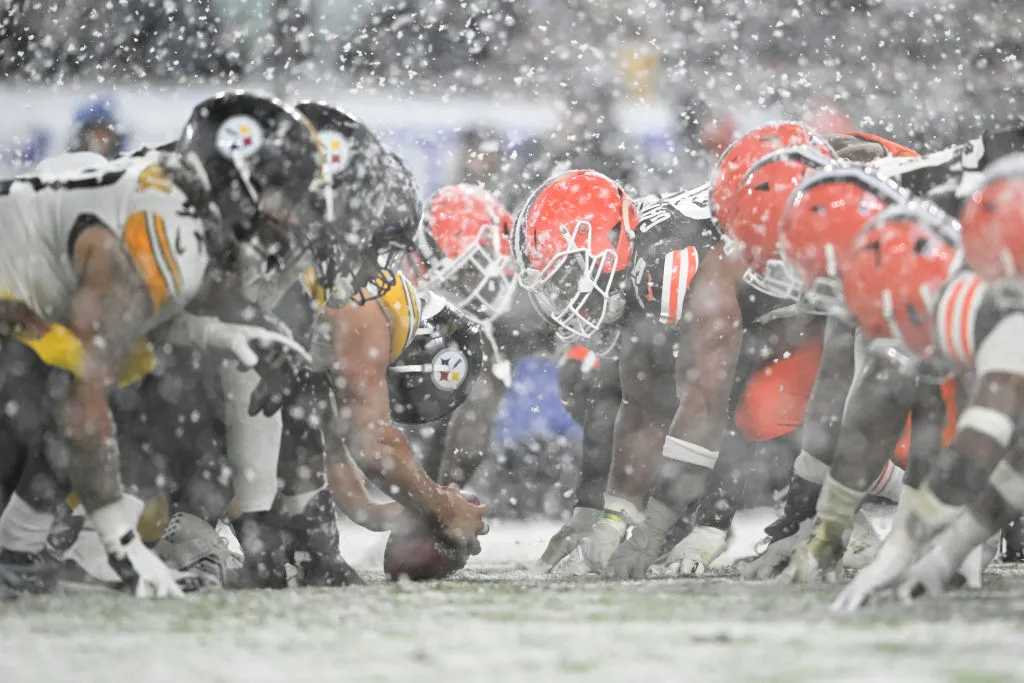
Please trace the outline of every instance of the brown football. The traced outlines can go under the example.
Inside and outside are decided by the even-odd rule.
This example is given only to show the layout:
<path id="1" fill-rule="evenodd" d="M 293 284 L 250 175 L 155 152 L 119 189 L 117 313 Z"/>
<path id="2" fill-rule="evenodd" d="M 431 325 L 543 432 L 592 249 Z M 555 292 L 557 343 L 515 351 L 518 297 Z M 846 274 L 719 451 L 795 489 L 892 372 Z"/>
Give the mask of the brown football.
<path id="1" fill-rule="evenodd" d="M 435 580 L 445 578 L 464 567 L 469 559 L 468 550 L 457 547 L 440 538 L 425 523 L 415 525 L 409 530 L 397 530 L 390 533 L 384 552 L 384 569 L 390 580 L 397 580 L 404 575 L 413 581 Z M 480 503 L 475 495 L 463 493 L 473 503 Z"/>

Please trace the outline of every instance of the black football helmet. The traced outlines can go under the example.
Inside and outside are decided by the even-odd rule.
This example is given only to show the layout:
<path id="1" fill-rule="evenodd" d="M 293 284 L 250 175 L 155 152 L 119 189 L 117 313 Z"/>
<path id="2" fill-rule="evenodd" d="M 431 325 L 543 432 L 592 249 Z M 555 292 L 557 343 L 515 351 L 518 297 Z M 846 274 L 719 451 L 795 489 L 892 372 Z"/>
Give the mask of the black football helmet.
<path id="1" fill-rule="evenodd" d="M 387 375 L 392 419 L 403 424 L 423 424 L 447 417 L 465 401 L 486 360 L 485 343 L 482 328 L 441 298 L 428 294 L 424 309 L 424 317 L 413 340 L 401 355 L 389 366 Z"/>
<path id="2" fill-rule="evenodd" d="M 214 245 L 228 249 L 242 244 L 242 249 L 230 250 L 244 261 L 254 255 L 262 275 L 279 272 L 292 266 L 313 248 L 326 220 L 330 218 L 322 172 L 322 157 L 315 131 L 297 110 L 272 97 L 252 92 L 235 91 L 218 95 L 200 102 L 195 108 L 175 148 L 187 167 L 199 177 L 210 201 L 219 212 L 222 234 L 213 236 Z"/>
<path id="3" fill-rule="evenodd" d="M 330 202 L 335 218 L 329 223 L 316 252 L 316 272 L 319 283 L 329 292 L 347 291 L 360 303 L 383 295 L 395 282 L 393 271 L 413 246 L 413 239 L 422 209 L 418 187 L 405 164 L 395 155 L 384 147 L 375 134 L 360 120 L 342 109 L 320 102 L 304 101 L 295 106 L 316 127 L 325 156 L 325 172 L 332 189 Z"/>

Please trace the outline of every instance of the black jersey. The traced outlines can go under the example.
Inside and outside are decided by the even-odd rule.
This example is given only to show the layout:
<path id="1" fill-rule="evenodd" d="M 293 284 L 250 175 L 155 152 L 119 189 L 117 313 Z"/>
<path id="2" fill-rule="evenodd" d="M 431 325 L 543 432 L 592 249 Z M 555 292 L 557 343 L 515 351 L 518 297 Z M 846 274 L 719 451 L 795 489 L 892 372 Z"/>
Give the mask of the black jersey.
<path id="1" fill-rule="evenodd" d="M 643 197 L 635 203 L 640 216 L 634 232 L 627 296 L 628 311 L 673 326 L 682 316 L 684 301 L 688 288 L 702 261 L 713 247 L 721 241 L 721 234 L 710 218 L 708 185 L 667 195 Z"/>

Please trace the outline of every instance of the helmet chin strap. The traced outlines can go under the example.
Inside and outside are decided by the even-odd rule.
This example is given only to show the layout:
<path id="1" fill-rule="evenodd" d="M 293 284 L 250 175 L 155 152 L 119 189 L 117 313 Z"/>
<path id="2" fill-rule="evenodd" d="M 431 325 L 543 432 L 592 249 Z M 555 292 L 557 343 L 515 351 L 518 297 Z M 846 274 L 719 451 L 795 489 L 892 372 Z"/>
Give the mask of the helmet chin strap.
<path id="1" fill-rule="evenodd" d="M 259 195 L 254 186 L 251 179 L 251 169 L 237 150 L 232 152 L 230 159 L 242 182 L 244 189 L 255 207 L 259 207 Z"/>

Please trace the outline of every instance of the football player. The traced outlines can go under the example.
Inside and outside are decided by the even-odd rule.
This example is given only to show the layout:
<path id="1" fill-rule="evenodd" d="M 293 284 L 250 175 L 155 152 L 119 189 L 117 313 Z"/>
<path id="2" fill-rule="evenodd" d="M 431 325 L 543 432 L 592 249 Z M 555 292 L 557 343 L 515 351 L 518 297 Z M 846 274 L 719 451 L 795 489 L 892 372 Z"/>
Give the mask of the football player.
<path id="1" fill-rule="evenodd" d="M 435 446 L 425 455 L 425 468 L 439 483 L 465 485 L 489 449 L 491 433 L 498 407 L 511 379 L 511 364 L 498 347 L 495 328 L 510 308 L 515 294 L 514 277 L 509 256 L 510 215 L 498 199 L 483 188 L 459 184 L 442 187 L 430 198 L 416 240 L 417 244 L 412 271 L 422 289 L 438 293 L 481 328 L 490 343 L 488 368 L 472 386 L 470 401 L 445 422 L 433 424 Z"/>
<path id="2" fill-rule="evenodd" d="M 804 427 L 803 447 L 795 462 L 784 517 L 765 530 L 774 543 L 753 568 L 754 575 L 777 570 L 786 560 L 797 539 L 790 538 L 812 514 L 820 486 L 839 441 L 841 418 L 854 375 L 855 330 L 844 315 L 841 297 L 836 294 L 839 261 L 851 239 L 868 219 L 889 204 L 904 202 L 908 195 L 894 184 L 856 166 L 837 165 L 821 171 L 824 160 L 810 150 L 794 148 L 768 155 L 756 163 L 743 178 L 722 225 L 746 256 L 753 272 L 769 291 L 801 293 L 806 305 L 830 315 L 825 334 L 825 348 L 811 395 Z M 728 182 L 728 178 L 719 176 L 719 182 Z"/>
<path id="3" fill-rule="evenodd" d="M 8 567 L 35 562 L 57 503 L 72 487 L 95 525 L 119 578 L 139 596 L 181 595 L 173 573 L 141 541 L 134 530 L 141 507 L 122 493 L 116 435 L 107 397 L 112 387 L 147 373 L 153 362 L 145 337 L 159 324 L 173 319 L 213 281 L 207 273 L 233 275 L 239 263 L 264 262 L 269 269 L 301 253 L 322 222 L 307 203 L 320 167 L 316 139 L 297 112 L 270 98 L 239 92 L 204 100 L 194 111 L 173 153 L 118 161 L 94 169 L 17 178 L 0 183 L 0 213 L 8 227 L 0 273 L 9 326 L 2 340 L 5 401 L 20 408 L 6 414 L 3 430 L 12 447 L 4 450 L 4 464 L 5 487 L 15 490 L 0 520 L 0 542 Z M 248 345 L 247 329 L 236 329 L 226 348 Z M 301 228 L 281 218 L 302 215 Z"/>
<path id="4" fill-rule="evenodd" d="M 307 503 L 329 508 L 330 514 L 320 514 L 318 528 L 332 528 L 334 536 L 327 545 L 336 549 L 337 535 L 330 495 L 321 480 L 325 445 L 329 472 L 345 466 L 344 454 L 347 448 L 361 465 L 393 498 L 436 523 L 442 536 L 456 544 L 478 549 L 477 534 L 485 528 L 482 519 L 485 508 L 466 501 L 455 489 L 436 485 L 418 465 L 404 435 L 392 420 L 388 380 L 390 367 L 415 340 L 423 318 L 416 290 L 397 269 L 413 246 L 413 236 L 420 219 L 420 203 L 406 170 L 401 191 L 380 196 L 380 203 L 361 197 L 361 201 L 382 210 L 381 215 L 360 227 L 368 232 L 367 249 L 378 256 L 364 259 L 354 279 L 364 285 L 351 298 L 334 298 L 324 283 L 332 284 L 343 272 L 323 278 L 307 272 L 307 286 L 318 308 L 311 341 L 316 377 L 284 377 L 281 386 L 271 386 L 265 381 L 260 393 L 267 399 L 253 403 L 254 412 L 273 413 L 290 396 L 300 399 L 305 392 L 320 393 L 316 398 L 321 408 L 307 411 L 293 431 L 286 424 L 285 435 L 298 434 L 295 472 L 314 473 L 304 495 Z M 306 103 L 298 105 L 330 143 L 331 133 L 358 125 L 365 135 L 373 134 L 347 114 L 320 104 Z M 472 377 L 467 368 L 457 368 L 436 381 L 460 386 Z M 328 392 L 338 399 L 339 411 L 323 410 Z M 381 156 L 390 164 L 401 163 L 387 152 Z M 284 568 L 278 558 L 263 565 Z M 280 586 L 284 573 L 278 572 L 273 582 Z M 287 423 L 293 411 L 285 410 L 281 412 Z M 380 185 L 395 184 L 395 175 Z M 338 164 L 352 163 L 342 157 Z M 345 175 L 342 168 L 335 178 Z"/>
<path id="5" fill-rule="evenodd" d="M 1019 495 L 1020 457 L 1013 438 L 1021 418 L 1019 389 L 1024 371 L 1019 361 L 1020 287 L 1016 277 L 1021 263 L 1019 197 L 1024 176 L 1024 156 L 1012 155 L 993 164 L 962 213 L 964 252 L 970 271 L 958 271 L 956 251 L 934 239 L 913 235 L 914 250 L 907 250 L 908 238 L 877 246 L 878 262 L 862 266 L 900 275 L 899 286 L 869 288 L 863 285 L 851 294 L 851 307 L 863 319 L 888 326 L 893 336 L 906 342 L 918 354 L 974 371 L 975 378 L 971 400 L 958 422 L 956 437 L 938 460 L 904 491 L 892 531 L 875 562 L 854 579 L 833 604 L 837 610 L 855 610 L 877 592 L 896 585 L 902 598 L 943 592 L 951 583 L 969 555 L 1018 513 L 1024 500 Z M 913 319 L 899 313 L 913 313 Z"/>
<path id="6" fill-rule="evenodd" d="M 706 187 L 635 204 L 617 184 L 591 171 L 575 171 L 556 177 L 536 190 L 518 214 L 512 243 L 519 278 L 539 310 L 567 336 L 585 341 L 609 330 L 619 331 L 619 368 L 623 397 L 616 421 L 612 473 L 606 493 L 602 518 L 575 553 L 591 570 L 603 571 L 629 524 L 643 522 L 642 506 L 659 469 L 658 486 L 653 490 L 654 505 L 669 526 L 700 493 L 705 478 L 717 458 L 714 450 L 691 442 L 692 430 L 703 432 L 725 422 L 742 328 L 781 304 L 748 292 L 742 280 L 746 266 L 726 253 L 709 214 Z M 795 124 L 766 142 L 765 152 L 783 145 L 790 134 L 805 142 L 812 133 Z M 780 333 L 774 339 L 789 350 L 800 343 L 806 320 Z M 624 573 L 644 573 L 648 559 L 643 559 Z M 699 437 L 716 448 L 722 430 L 713 437 Z M 661 530 L 667 525 L 661 521 L 650 528 Z M 783 328 L 793 321 L 784 315 Z"/>
<path id="7" fill-rule="evenodd" d="M 857 354 L 866 358 L 868 368 L 857 378 L 856 390 L 843 403 L 841 390 L 830 392 L 836 398 L 833 409 L 826 412 L 833 430 L 823 428 L 820 421 L 808 421 L 808 438 L 817 433 L 833 438 L 811 440 L 798 458 L 787 498 L 786 511 L 782 518 L 766 529 L 771 543 L 764 555 L 746 568 L 751 575 L 768 576 L 785 566 L 800 537 L 813 532 L 810 523 L 822 484 L 829 478 L 831 488 L 846 493 L 835 498 L 847 500 L 843 514 L 835 510 L 829 513 L 835 523 L 813 527 L 815 538 L 800 546 L 802 570 L 793 566 L 790 577 L 821 575 L 808 566 L 833 565 L 831 558 L 844 547 L 850 519 L 877 467 L 876 457 L 886 458 L 885 450 L 865 451 L 864 446 L 895 439 L 895 414 L 907 410 L 884 410 L 892 401 L 901 402 L 896 394 L 886 396 L 885 380 L 890 382 L 895 393 L 900 383 L 911 382 L 919 388 L 904 397 L 913 396 L 915 420 L 909 422 L 897 449 L 897 461 L 904 465 L 911 450 L 927 454 L 940 445 L 947 446 L 955 431 L 957 382 L 953 379 L 942 380 L 943 372 L 929 372 L 909 378 L 895 370 L 892 359 L 874 355 Z M 976 171 L 1020 145 L 1019 132 L 1009 131 L 983 136 L 976 140 L 919 158 L 903 148 L 892 149 L 892 158 L 872 163 L 882 174 L 893 177 L 955 211 L 966 190 L 975 184 Z M 867 492 L 892 499 L 899 494 L 903 470 L 890 462 Z M 840 441 L 838 426 L 845 405 L 846 419 L 842 427 L 849 432 Z M 768 188 L 762 180 L 751 177 L 749 187 L 760 185 L 763 195 Z M 945 223 L 940 214 L 931 209 L 932 225 Z M 747 192 L 748 211 L 756 202 L 753 192 Z M 829 345 L 825 358 L 836 355 L 837 346 Z M 836 467 L 837 478 L 827 477 L 831 467 Z M 785 200 L 780 196 L 773 201 L 780 206 Z M 856 437 L 862 433 L 869 435 L 867 441 Z M 766 160 L 764 165 L 769 173 L 772 165 Z M 818 384 L 816 394 L 825 386 Z"/>

